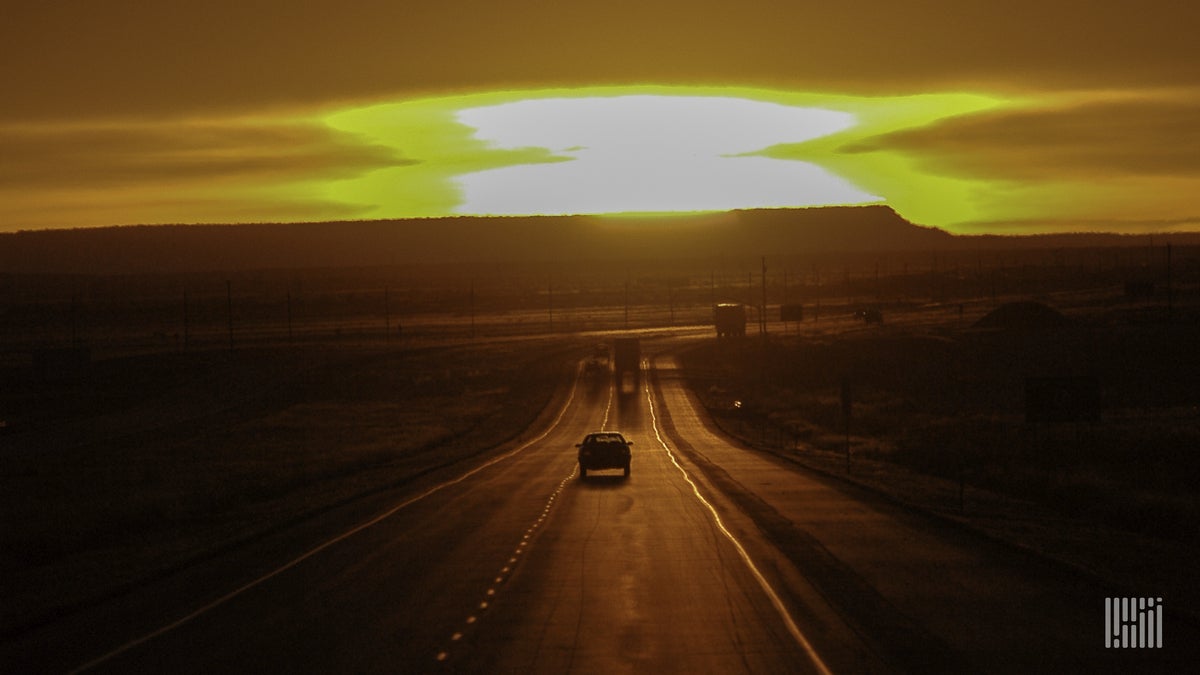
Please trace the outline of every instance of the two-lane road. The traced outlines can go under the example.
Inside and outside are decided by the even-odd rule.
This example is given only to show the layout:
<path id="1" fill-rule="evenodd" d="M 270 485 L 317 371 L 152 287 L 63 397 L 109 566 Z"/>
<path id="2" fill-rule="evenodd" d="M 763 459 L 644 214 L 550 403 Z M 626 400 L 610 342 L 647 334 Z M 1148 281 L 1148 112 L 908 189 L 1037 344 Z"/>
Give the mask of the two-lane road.
<path id="1" fill-rule="evenodd" d="M 665 443 L 646 388 L 618 401 L 618 413 L 608 426 L 619 429 L 635 443 L 633 471 L 628 481 L 616 471 L 569 482 L 551 517 L 496 610 L 494 630 L 481 632 L 464 667 L 477 672 L 571 672 L 594 673 L 633 672 L 827 672 L 827 664 L 798 626 L 782 600 L 692 481 Z M 565 468 L 576 478 L 569 454 Z M 843 626 L 842 637 L 858 643 Z"/>
<path id="2" fill-rule="evenodd" d="M 4 652 L 13 672 L 84 669 L 101 672 L 672 672 L 747 673 L 1121 670 L 1135 665 L 1170 666 L 1161 656 L 1105 651 L 1099 634 L 1103 591 L 1021 553 L 854 493 L 772 458 L 737 447 L 709 430 L 668 357 L 647 364 L 646 377 L 633 392 L 618 395 L 607 378 L 580 377 L 550 426 L 531 440 L 379 506 L 289 552 L 252 560 L 255 572 L 195 586 L 182 606 L 172 599 L 155 624 L 126 629 L 96 613 L 90 621 L 41 631 L 16 654 Z M 635 442 L 631 477 L 610 470 L 579 479 L 574 446 L 588 431 L 620 430 Z M 91 630 L 124 636 L 97 648 Z"/>
<path id="3" fill-rule="evenodd" d="M 616 395 L 608 380 L 581 378 L 554 424 L 540 437 L 491 462 L 409 498 L 257 578 L 212 602 L 200 603 L 164 629 L 137 636 L 86 664 L 94 671 L 221 672 L 237 671 L 380 672 L 476 671 L 495 672 L 823 672 L 827 657 L 811 644 L 779 594 L 693 486 L 660 437 L 647 383 L 628 395 Z M 621 430 L 634 441 L 635 459 L 629 480 L 614 470 L 579 479 L 574 445 L 586 432 L 604 428 Z M 806 616 L 822 618 L 822 642 L 839 645 L 843 656 L 862 652 L 856 638 L 828 609 L 809 607 Z"/>

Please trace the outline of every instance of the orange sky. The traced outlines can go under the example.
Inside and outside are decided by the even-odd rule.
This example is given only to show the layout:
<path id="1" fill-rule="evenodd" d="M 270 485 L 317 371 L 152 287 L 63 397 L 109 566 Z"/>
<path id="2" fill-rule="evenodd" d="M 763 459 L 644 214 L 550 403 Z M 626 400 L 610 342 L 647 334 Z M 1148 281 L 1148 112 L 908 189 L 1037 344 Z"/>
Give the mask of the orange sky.
<path id="1" fill-rule="evenodd" d="M 622 0 L 463 2 L 436 0 L 311 2 L 266 0 L 146 2 L 70 0 L 50 3 L 7 3 L 0 29 L 0 230 L 142 222 L 313 220 L 369 215 L 362 205 L 335 201 L 298 187 L 423 160 L 317 123 L 323 115 L 358 105 L 510 89 L 644 85 L 726 86 L 863 96 L 969 93 L 1029 102 L 857 140 L 844 153 L 904 152 L 926 172 L 990 181 L 978 204 L 1027 197 L 1036 208 L 1018 218 L 1000 208 L 997 217 L 935 224 L 959 231 L 1025 231 L 1077 229 L 1124 231 L 1200 229 L 1200 81 L 1195 39 L 1200 8 L 1177 0 L 1110 2 L 1026 0 L 984 4 L 948 0 L 817 3 L 753 0 L 745 2 Z"/>

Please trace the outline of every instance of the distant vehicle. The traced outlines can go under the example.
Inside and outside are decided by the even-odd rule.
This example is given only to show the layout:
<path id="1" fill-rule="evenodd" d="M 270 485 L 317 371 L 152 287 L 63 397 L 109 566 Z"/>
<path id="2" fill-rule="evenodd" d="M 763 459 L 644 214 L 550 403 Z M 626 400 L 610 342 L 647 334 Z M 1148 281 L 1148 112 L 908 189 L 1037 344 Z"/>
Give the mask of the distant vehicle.
<path id="1" fill-rule="evenodd" d="M 608 369 L 607 362 L 594 358 L 589 358 L 585 364 L 585 373 L 589 375 L 604 375 Z"/>
<path id="2" fill-rule="evenodd" d="M 732 303 L 722 303 L 714 306 L 714 323 L 718 338 L 746 336 L 746 311 L 744 305 Z"/>
<path id="3" fill-rule="evenodd" d="M 862 320 L 868 324 L 882 324 L 883 322 L 882 312 L 877 308 L 867 308 L 858 310 L 855 313 L 855 318 Z"/>
<path id="4" fill-rule="evenodd" d="M 608 363 L 609 359 L 609 349 L 607 343 L 600 343 L 595 346 L 591 357 L 586 361 L 585 368 L 585 372 L 590 375 L 598 375 L 606 373 L 609 367 Z"/>
<path id="5" fill-rule="evenodd" d="M 630 373 L 636 383 L 640 375 L 640 343 L 638 338 L 633 337 L 614 338 L 612 359 L 614 378 L 619 383 L 623 382 L 625 373 Z"/>
<path id="6" fill-rule="evenodd" d="M 595 432 L 587 435 L 580 444 L 576 444 L 581 478 L 586 478 L 588 470 L 613 469 L 623 469 L 625 478 L 630 475 L 631 461 L 631 452 L 630 447 L 634 444 L 618 432 Z"/>

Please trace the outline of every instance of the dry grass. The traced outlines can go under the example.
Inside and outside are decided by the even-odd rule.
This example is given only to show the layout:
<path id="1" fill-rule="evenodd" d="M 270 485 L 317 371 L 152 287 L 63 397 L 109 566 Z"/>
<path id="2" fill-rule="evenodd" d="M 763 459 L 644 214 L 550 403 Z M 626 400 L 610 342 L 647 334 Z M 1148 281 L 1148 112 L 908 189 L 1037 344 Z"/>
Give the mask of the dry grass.
<path id="1" fill-rule="evenodd" d="M 20 411 L 22 426 L 5 436 L 0 459 L 0 635 L 96 600 L 131 584 L 363 496 L 403 486 L 432 467 L 447 465 L 499 446 L 527 428 L 548 403 L 576 349 L 562 340 L 533 348 L 500 342 L 438 347 L 366 345 L 249 348 L 228 352 L 161 353 L 96 362 L 87 378 L 48 383 L 27 380 L 7 392 L 6 409 Z M 9 382 L 29 375 L 12 369 Z"/>
<path id="2" fill-rule="evenodd" d="M 844 381 L 850 384 L 852 403 L 848 441 L 853 457 L 883 460 L 923 474 L 958 481 L 1045 504 L 1071 515 L 1104 522 L 1138 533 L 1190 542 L 1200 536 L 1200 503 L 1193 490 L 1200 478 L 1200 430 L 1195 382 L 1200 381 L 1200 359 L 1191 345 L 1200 344 L 1200 322 L 1188 314 L 1171 321 L 1137 322 L 1118 311 L 1080 313 L 1070 327 L 1041 330 L 979 331 L 918 320 L 866 330 L 856 326 L 840 334 L 831 332 L 730 344 L 709 343 L 692 351 L 686 359 L 697 391 L 723 427 L 753 443 L 787 451 L 801 447 L 843 454 L 848 440 L 841 395 Z M 1101 382 L 1104 408 L 1100 422 L 1026 424 L 1023 381 L 1030 376 L 1093 374 Z"/>
<path id="3" fill-rule="evenodd" d="M 1200 479 L 1200 403 L 1195 385 L 1200 379 L 1200 358 L 1191 345 L 1200 344 L 1200 317 L 1193 304 L 1167 321 L 1164 312 L 1124 312 L 1119 300 L 1088 298 L 1089 304 L 1067 313 L 1076 323 L 1069 331 L 979 333 L 920 309 L 872 330 L 844 322 L 782 338 L 697 346 L 684 357 L 693 387 L 720 427 L 749 445 L 774 453 L 942 519 L 953 521 L 1084 573 L 1118 594 L 1161 593 L 1193 618 L 1200 594 L 1193 578 L 1200 534 L 1200 499 L 1194 487 Z M 1049 374 L 1092 374 L 1102 383 L 1103 407 L 1099 422 L 1027 424 L 1024 417 L 1023 378 Z M 851 424 L 848 438 L 841 406 L 841 378 L 848 373 L 853 387 Z"/>

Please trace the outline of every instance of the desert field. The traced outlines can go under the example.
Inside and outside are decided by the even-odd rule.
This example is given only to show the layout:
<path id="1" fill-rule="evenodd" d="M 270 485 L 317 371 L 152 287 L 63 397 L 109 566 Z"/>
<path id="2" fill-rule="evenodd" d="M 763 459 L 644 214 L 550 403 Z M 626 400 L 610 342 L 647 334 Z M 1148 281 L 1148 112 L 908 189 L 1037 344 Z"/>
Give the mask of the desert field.
<path id="1" fill-rule="evenodd" d="M 901 503 L 1046 556 L 1119 587 L 1136 578 L 1148 579 L 1190 602 L 1198 599 L 1190 570 L 1200 538 L 1199 460 L 1193 450 L 1200 445 L 1200 360 L 1193 347 L 1200 339 L 1200 314 L 1194 272 L 1171 295 L 1144 296 L 1121 284 L 1063 287 L 1027 268 L 1035 293 L 950 298 L 945 301 L 841 304 L 783 330 L 736 340 L 708 340 L 683 351 L 691 387 L 721 430 L 755 449 L 770 452 Z M 882 322 L 865 321 L 862 307 L 879 308 Z M 1049 383 L 1055 389 L 1049 402 L 1036 392 Z"/>
<path id="2" fill-rule="evenodd" d="M 708 342 L 687 352 L 696 388 L 723 427 L 758 443 L 845 453 L 848 439 L 850 457 L 886 460 L 922 472 L 1016 494 L 1137 531 L 1193 540 L 1200 524 L 1194 492 L 1200 465 L 1191 449 L 1200 446 L 1196 385 L 1200 361 L 1192 347 L 1200 338 L 1194 307 L 1173 320 L 1095 298 L 1090 307 L 1084 298 L 1057 297 L 1061 312 L 1042 303 L 1013 303 L 985 315 L 986 306 L 965 307 L 961 320 L 954 308 L 938 322 L 937 310 L 885 309 L 885 323 L 842 327 L 731 344 Z M 1099 405 L 1094 417 L 1040 421 L 1032 417 L 1026 383 L 1039 378 L 1080 378 L 1094 381 Z"/>
<path id="3" fill-rule="evenodd" d="M 390 490 L 409 489 L 438 470 L 496 449 L 530 427 L 571 373 L 582 351 L 570 340 L 391 346 L 381 341 L 287 346 L 265 344 L 226 349 L 144 353 L 95 359 L 82 374 L 58 374 L 47 380 L 32 376 L 32 368 L 8 367 L 3 405 L 11 420 L 0 440 L 3 605 L 0 632 L 9 634 L 118 594 L 123 590 L 287 527 Z"/>
<path id="4" fill-rule="evenodd" d="M 1 279 L 0 378 L 0 608 L 0 635 L 12 636 L 203 560 L 390 491 L 409 490 L 448 466 L 485 456 L 530 429 L 596 344 L 624 331 L 669 330 L 692 336 L 681 351 L 693 388 L 722 430 L 748 443 L 899 495 L 912 483 L 921 508 L 978 515 L 993 493 L 1153 539 L 1191 545 L 1200 527 L 1198 440 L 1200 283 L 1195 251 L 1180 251 L 1166 284 L 1160 252 L 1140 248 L 1085 251 L 1037 251 L 878 258 L 687 261 L 580 269 L 551 266 L 369 268 L 108 276 L 10 275 Z M 1024 393 L 1028 377 L 1093 377 L 1101 393 L 1098 417 L 1068 422 L 1030 422 Z M 749 308 L 746 338 L 718 341 L 711 330 L 712 304 L 740 302 Z M 783 305 L 803 307 L 801 321 L 780 321 Z M 858 312 L 878 309 L 883 322 L 867 324 Z"/>

